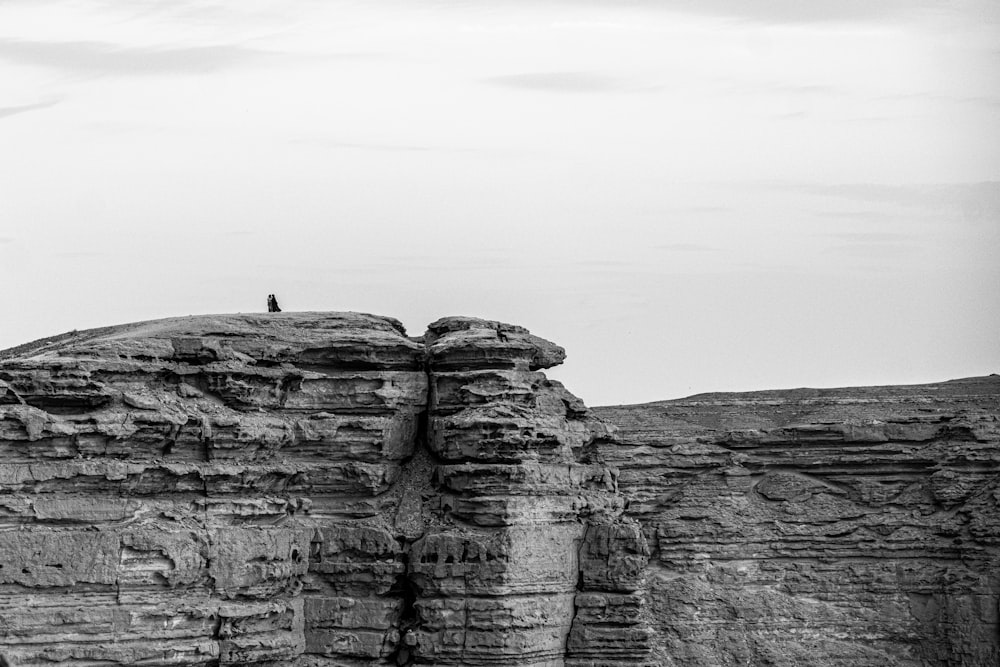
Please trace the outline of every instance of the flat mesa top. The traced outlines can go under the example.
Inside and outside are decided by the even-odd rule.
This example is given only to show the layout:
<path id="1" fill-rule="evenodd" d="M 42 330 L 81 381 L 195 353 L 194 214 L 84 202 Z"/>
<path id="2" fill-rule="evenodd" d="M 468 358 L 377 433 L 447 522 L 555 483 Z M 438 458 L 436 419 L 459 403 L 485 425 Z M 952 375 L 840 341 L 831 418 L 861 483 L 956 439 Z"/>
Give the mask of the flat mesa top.
<path id="1" fill-rule="evenodd" d="M 683 398 L 652 402 L 635 406 L 650 407 L 684 404 L 689 405 L 708 405 L 750 403 L 762 405 L 783 403 L 836 402 L 881 402 L 899 400 L 911 401 L 925 397 L 929 399 L 979 396 L 1000 398 L 1000 373 L 924 384 L 859 386 L 830 388 L 804 388 L 765 390 L 742 392 L 718 392 L 699 394 Z"/>
<path id="2" fill-rule="evenodd" d="M 283 312 L 279 313 L 228 314 L 176 317 L 66 333 L 0 351 L 0 363 L 60 358 L 213 360 L 230 359 L 242 354 L 244 361 L 361 364 L 390 368 L 420 369 L 427 360 L 438 369 L 471 367 L 544 369 L 563 362 L 566 350 L 516 325 L 473 317 L 449 316 L 433 322 L 424 336 L 408 337 L 402 323 L 395 318 L 355 312 Z"/>
<path id="3" fill-rule="evenodd" d="M 331 337 L 340 338 L 361 335 L 367 338 L 388 337 L 407 341 L 406 332 L 401 322 L 395 318 L 355 312 L 318 312 L 249 313 L 201 315 L 173 317 L 70 332 L 41 339 L 0 351 L 0 360 L 32 356 L 68 347 L 93 346 L 112 341 L 179 338 L 187 337 L 208 338 L 276 340 L 306 344 L 328 341 Z"/>
<path id="4" fill-rule="evenodd" d="M 592 413 L 621 427 L 656 432 L 685 433 L 689 436 L 715 430 L 794 428 L 807 425 L 807 430 L 838 429 L 844 424 L 891 430 L 891 424 L 924 424 L 930 427 L 961 423 L 976 423 L 990 429 L 1000 411 L 1000 376 L 994 374 L 929 384 L 817 389 L 797 389 L 736 393 L 713 393 L 645 404 L 593 407 Z"/>

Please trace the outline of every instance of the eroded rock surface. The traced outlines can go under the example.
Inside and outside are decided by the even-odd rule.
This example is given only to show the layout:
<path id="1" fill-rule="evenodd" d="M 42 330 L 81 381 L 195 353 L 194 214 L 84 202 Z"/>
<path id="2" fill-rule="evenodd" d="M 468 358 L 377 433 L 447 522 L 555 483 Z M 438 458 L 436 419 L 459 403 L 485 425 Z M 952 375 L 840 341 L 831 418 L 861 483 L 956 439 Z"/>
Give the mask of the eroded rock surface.
<path id="1" fill-rule="evenodd" d="M 588 463 L 589 451 L 608 432 L 566 388 L 536 370 L 562 362 L 563 350 L 516 327 L 474 320 L 450 318 L 430 324 L 427 341 L 430 364 L 429 448 L 435 460 L 441 510 L 452 527 L 423 537 L 415 546 L 414 576 L 424 593 L 417 606 L 422 622 L 419 657 L 436 664 L 603 665 L 641 664 L 649 653 L 649 628 L 639 612 L 628 616 L 628 603 L 641 607 L 640 582 L 646 559 L 646 545 L 638 524 L 622 516 L 623 500 L 617 490 L 614 472 L 605 466 Z M 630 551 L 624 558 L 618 542 Z"/>
<path id="2" fill-rule="evenodd" d="M 564 350 L 518 326 L 467 317 L 439 319 L 421 338 L 410 338 L 395 319 L 352 313 L 277 313 L 178 318 L 62 335 L 0 353 L 0 654 L 17 666 L 206 665 L 604 667 L 635 665 L 998 665 L 1000 377 L 923 386 L 699 396 L 679 401 L 591 410 L 542 371 L 563 361 Z"/>
<path id="3" fill-rule="evenodd" d="M 649 623 L 640 591 L 647 550 L 639 525 L 625 517 L 613 470 L 588 460 L 606 431 L 574 396 L 539 371 L 562 361 L 564 350 L 520 327 L 472 318 L 447 318 L 432 324 L 425 338 L 410 339 L 395 319 L 348 313 L 285 313 L 181 318 L 75 333 L 8 350 L 0 362 L 0 652 L 15 665 L 520 665 L 527 666 L 641 664 L 649 656 Z"/>
<path id="4" fill-rule="evenodd" d="M 327 602 L 316 582 L 326 574 L 317 559 L 351 537 L 322 529 L 391 512 L 390 491 L 404 460 L 412 456 L 427 389 L 423 346 L 409 339 L 395 320 L 355 314 L 295 314 L 182 318 L 107 329 L 25 349 L 0 364 L 0 643 L 13 664 L 288 664 L 307 649 L 307 612 Z"/>
<path id="5" fill-rule="evenodd" d="M 646 579 L 647 594 L 655 613 L 657 661 L 665 665 L 994 666 L 1000 664 L 1000 420 L 1000 377 L 992 376 L 931 385 L 702 395 L 677 401 L 594 409 L 595 414 L 618 427 L 619 443 L 600 447 L 605 463 L 620 470 L 619 488 L 630 500 L 628 515 L 641 523 L 652 553 Z"/>

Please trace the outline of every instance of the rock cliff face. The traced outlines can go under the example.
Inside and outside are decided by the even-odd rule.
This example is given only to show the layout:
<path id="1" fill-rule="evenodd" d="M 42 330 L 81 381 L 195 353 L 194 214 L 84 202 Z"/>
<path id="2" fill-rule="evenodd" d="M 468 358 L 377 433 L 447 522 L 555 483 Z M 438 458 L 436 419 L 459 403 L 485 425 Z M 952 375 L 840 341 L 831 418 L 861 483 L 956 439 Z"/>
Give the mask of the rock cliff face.
<path id="1" fill-rule="evenodd" d="M 641 590 L 647 547 L 637 523 L 625 517 L 612 470 L 588 460 L 606 430 L 577 399 L 538 370 L 562 362 L 564 350 L 518 327 L 469 318 L 440 319 L 421 339 L 409 339 L 397 321 L 363 314 L 283 314 L 182 318 L 83 332 L 20 347 L 0 360 L 0 652 L 14 665 L 491 665 L 641 665 L 651 649 Z"/>
<path id="2" fill-rule="evenodd" d="M 413 339 L 391 318 L 345 313 L 279 313 L 179 318 L 69 334 L 0 353 L 0 653 L 15 665 L 279 665 L 352 667 L 407 664 L 578 667 L 645 665 L 998 665 L 1000 378 L 917 387 L 721 395 L 592 411 L 541 371 L 563 361 L 564 350 L 516 326 L 471 318 L 444 318 Z"/>
<path id="3" fill-rule="evenodd" d="M 619 443 L 599 448 L 606 464 L 620 469 L 620 491 L 631 500 L 627 514 L 641 523 L 652 552 L 645 591 L 655 613 L 657 661 L 665 665 L 826 665 L 835 666 L 1000 665 L 1000 420 L 1000 376 L 930 385 L 701 395 L 678 401 L 595 409 L 596 415 L 619 427 Z"/>

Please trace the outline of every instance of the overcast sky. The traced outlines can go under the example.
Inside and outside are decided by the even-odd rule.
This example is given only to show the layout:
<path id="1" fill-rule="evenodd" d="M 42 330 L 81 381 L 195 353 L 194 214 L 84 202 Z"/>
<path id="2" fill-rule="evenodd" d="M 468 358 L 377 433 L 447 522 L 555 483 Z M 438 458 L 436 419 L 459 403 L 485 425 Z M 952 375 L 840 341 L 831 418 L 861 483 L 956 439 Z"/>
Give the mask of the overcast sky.
<path id="1" fill-rule="evenodd" d="M 439 316 L 465 314 L 517 323 L 568 348 L 566 366 L 551 373 L 591 405 L 651 401 L 710 391 L 927 382 L 1000 371 L 1000 3 L 831 0 L 589 0 L 127 2 L 0 0 L 0 278 L 4 287 L 0 348 L 75 329 L 185 314 L 263 311 L 272 291 L 285 310 L 356 310 L 398 317 L 415 336 Z"/>

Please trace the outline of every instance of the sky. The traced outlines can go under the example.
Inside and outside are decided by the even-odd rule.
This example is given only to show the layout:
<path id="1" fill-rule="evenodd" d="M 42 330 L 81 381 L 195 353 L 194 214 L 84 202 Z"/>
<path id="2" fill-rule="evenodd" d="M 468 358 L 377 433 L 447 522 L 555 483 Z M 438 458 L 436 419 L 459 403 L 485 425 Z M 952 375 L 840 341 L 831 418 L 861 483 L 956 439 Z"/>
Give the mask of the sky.
<path id="1" fill-rule="evenodd" d="M 993 0 L 942 1 L 778 0 L 283 0 L 206 1 L 0 0 L 0 284 L 4 285 L 0 349 L 70 330 L 187 314 L 266 311 L 266 295 L 274 292 L 285 311 L 348 310 L 396 316 L 413 336 L 444 315 L 471 315 L 520 324 L 568 349 L 567 362 L 548 372 L 591 405 L 647 402 L 713 391 L 919 383 L 1000 372 L 1000 4 Z"/>

